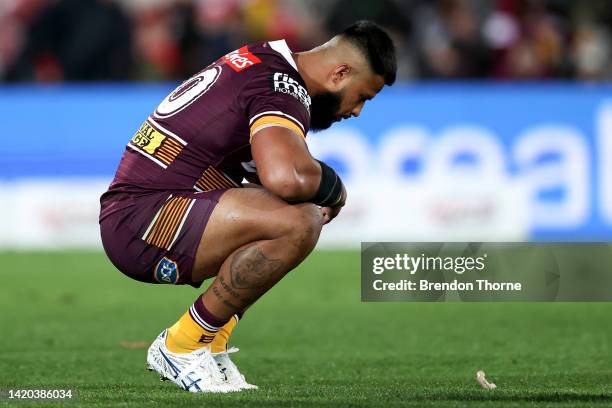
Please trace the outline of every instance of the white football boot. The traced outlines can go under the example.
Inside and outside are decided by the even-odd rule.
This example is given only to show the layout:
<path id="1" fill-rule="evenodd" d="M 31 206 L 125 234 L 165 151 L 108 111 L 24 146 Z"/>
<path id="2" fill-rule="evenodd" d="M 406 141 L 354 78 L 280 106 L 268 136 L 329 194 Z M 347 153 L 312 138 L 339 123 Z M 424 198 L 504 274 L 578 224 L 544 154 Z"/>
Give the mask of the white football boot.
<path id="1" fill-rule="evenodd" d="M 232 347 L 225 352 L 213 353 L 212 355 L 221 372 L 225 374 L 226 379 L 228 385 L 235 389 L 243 390 L 250 389 L 258 389 L 257 385 L 249 384 L 244 377 L 240 372 L 237 367 L 232 361 L 229 356 L 229 353 L 234 353 L 239 351 L 237 347 Z"/>
<path id="2" fill-rule="evenodd" d="M 184 390 L 195 393 L 200 392 L 226 393 L 240 390 L 239 388 L 232 386 L 228 383 L 226 375 L 221 371 L 212 356 L 208 348 L 199 349 L 191 353 L 173 353 L 168 350 L 165 343 L 167 330 L 164 330 L 155 340 L 148 349 L 147 362 L 147 368 L 151 371 L 155 371 L 159 373 L 162 380 L 171 380 Z"/>

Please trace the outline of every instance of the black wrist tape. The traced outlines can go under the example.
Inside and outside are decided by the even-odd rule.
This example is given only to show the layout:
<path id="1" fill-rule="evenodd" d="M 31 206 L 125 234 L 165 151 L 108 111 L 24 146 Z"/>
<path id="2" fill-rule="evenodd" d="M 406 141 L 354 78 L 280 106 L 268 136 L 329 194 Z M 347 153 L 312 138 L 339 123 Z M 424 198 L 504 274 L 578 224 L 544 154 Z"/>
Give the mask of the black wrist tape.
<path id="1" fill-rule="evenodd" d="M 320 206 L 333 206 L 339 202 L 343 191 L 343 185 L 340 178 L 333 169 L 323 162 L 317 160 L 321 167 L 322 172 L 321 176 L 321 180 L 318 191 L 313 199 L 309 201 Z"/>

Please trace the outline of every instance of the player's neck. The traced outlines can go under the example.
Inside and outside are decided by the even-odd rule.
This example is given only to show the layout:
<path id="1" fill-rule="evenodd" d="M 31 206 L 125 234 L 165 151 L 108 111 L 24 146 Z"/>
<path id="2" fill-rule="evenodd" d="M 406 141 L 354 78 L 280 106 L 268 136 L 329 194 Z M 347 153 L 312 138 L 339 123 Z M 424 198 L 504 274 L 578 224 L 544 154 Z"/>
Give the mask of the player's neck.
<path id="1" fill-rule="evenodd" d="M 322 65 L 321 56 L 317 51 L 312 50 L 310 51 L 300 52 L 292 54 L 300 75 L 305 81 L 308 92 L 311 96 L 316 95 L 324 91 L 323 86 L 318 78 L 320 78 Z"/>

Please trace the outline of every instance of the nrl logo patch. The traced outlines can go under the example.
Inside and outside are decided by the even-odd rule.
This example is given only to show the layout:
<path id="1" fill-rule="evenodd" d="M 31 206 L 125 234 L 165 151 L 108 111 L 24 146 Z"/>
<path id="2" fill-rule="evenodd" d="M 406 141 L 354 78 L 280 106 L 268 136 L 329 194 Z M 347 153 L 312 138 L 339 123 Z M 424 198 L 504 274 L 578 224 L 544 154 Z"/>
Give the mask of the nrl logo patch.
<path id="1" fill-rule="evenodd" d="M 169 284 L 175 284 L 178 280 L 178 267 L 177 263 L 166 257 L 163 257 L 158 263 L 155 269 L 154 275 L 156 280 L 160 283 Z"/>
<path id="2" fill-rule="evenodd" d="M 298 81 L 290 77 L 288 74 L 284 73 L 277 72 L 273 74 L 272 80 L 273 90 L 277 92 L 288 94 L 294 97 L 300 101 L 306 108 L 306 109 L 310 109 L 311 99 L 307 91 L 304 87 L 300 85 Z"/>

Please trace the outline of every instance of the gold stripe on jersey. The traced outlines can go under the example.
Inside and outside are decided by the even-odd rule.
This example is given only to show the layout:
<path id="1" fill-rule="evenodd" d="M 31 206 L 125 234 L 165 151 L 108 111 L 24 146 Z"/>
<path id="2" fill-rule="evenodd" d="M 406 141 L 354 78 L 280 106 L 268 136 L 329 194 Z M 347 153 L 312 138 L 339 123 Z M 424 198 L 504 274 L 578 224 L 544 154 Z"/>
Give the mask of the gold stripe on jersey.
<path id="1" fill-rule="evenodd" d="M 158 164 L 165 168 L 174 161 L 185 145 L 182 141 L 177 140 L 170 135 L 165 133 L 160 129 L 146 120 L 133 136 L 130 142 L 130 147 L 135 147 L 147 157 L 151 159 Z"/>
<path id="2" fill-rule="evenodd" d="M 181 228 L 193 204 L 194 200 L 186 197 L 171 197 L 162 206 L 147 229 L 142 239 L 149 244 L 156 246 L 160 248 L 169 249 L 177 238 Z"/>
<path id="3" fill-rule="evenodd" d="M 250 128 L 250 134 L 251 138 L 258 131 L 266 127 L 273 126 L 279 126 L 284 127 L 293 131 L 297 134 L 304 138 L 305 138 L 304 131 L 296 123 L 289 119 L 283 117 L 272 115 L 267 115 L 261 117 L 254 121 Z"/>
<path id="4" fill-rule="evenodd" d="M 197 180 L 194 186 L 195 189 L 201 191 L 210 191 L 220 189 L 224 189 L 237 187 L 237 185 L 230 179 L 218 170 L 212 166 L 209 166 L 204 172 L 202 176 Z"/>
<path id="5" fill-rule="evenodd" d="M 157 158 L 158 158 L 163 162 L 168 165 L 173 161 L 180 152 L 182 150 L 182 146 L 175 140 L 168 137 L 163 141 L 161 145 L 158 149 L 155 154 Z"/>

